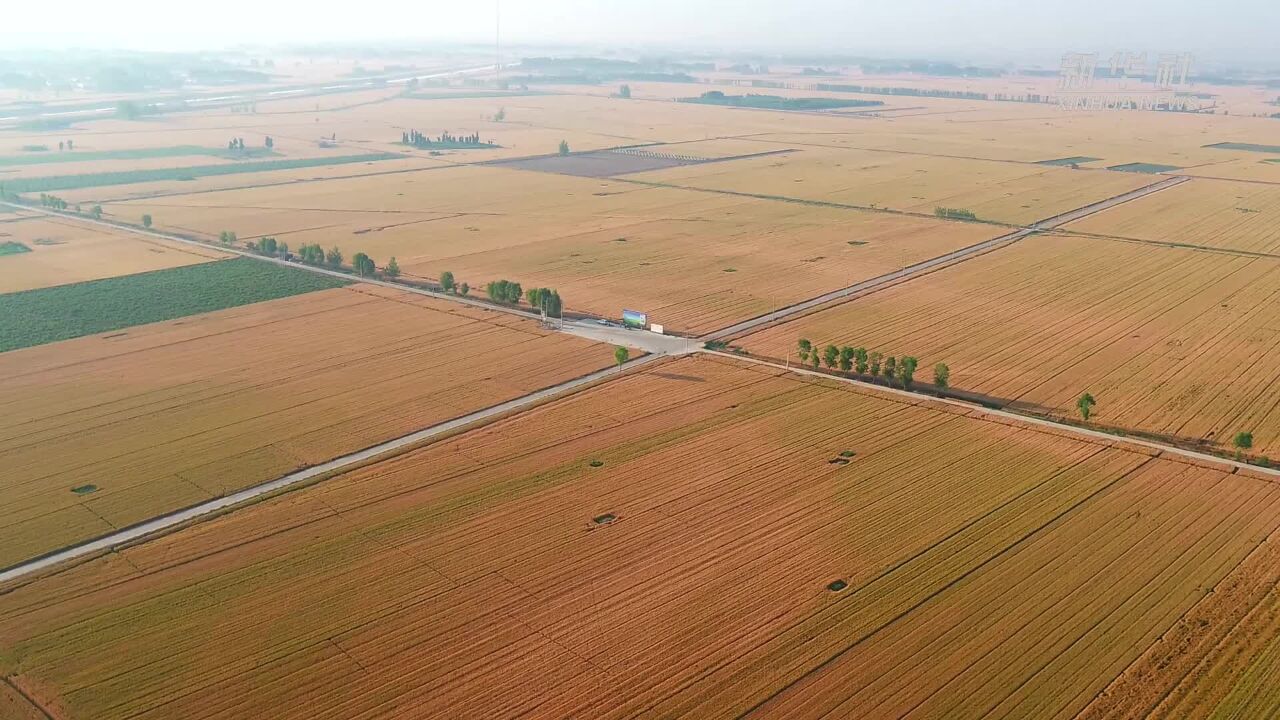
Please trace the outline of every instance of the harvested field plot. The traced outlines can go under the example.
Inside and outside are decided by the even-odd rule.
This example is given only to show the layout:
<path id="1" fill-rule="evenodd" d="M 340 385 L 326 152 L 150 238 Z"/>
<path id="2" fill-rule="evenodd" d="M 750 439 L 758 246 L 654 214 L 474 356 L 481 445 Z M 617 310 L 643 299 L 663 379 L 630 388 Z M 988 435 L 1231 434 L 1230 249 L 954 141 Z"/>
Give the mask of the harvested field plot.
<path id="1" fill-rule="evenodd" d="M 1075 400 L 1086 391 L 1097 399 L 1094 418 L 1102 424 L 1208 442 L 1227 450 L 1234 432 L 1255 432 L 1255 452 L 1280 454 L 1280 366 L 1267 360 L 1280 352 L 1280 261 L 1080 237 L 1037 236 L 981 257 L 745 337 L 740 344 L 754 352 L 779 358 L 794 352 L 798 337 L 818 344 L 862 346 L 888 354 L 917 356 L 923 369 L 942 361 L 950 365 L 952 386 L 1006 400 L 1027 411 L 1076 417 Z"/>
<path id="2" fill-rule="evenodd" d="M 88 338 L 0 354 L 0 464 L 5 502 L 0 512 L 0 567 L 175 509 L 241 489 L 612 364 L 612 348 L 542 331 L 535 322 L 383 289 L 353 286 L 133 328 L 117 336 Z M 84 486 L 97 486 L 92 492 L 72 492 Z"/>
<path id="3" fill-rule="evenodd" d="M 626 148 L 565 155 L 551 155 L 540 157 L 499 161 L 491 164 L 500 167 L 590 177 L 604 178 L 690 165 L 776 155 L 790 152 L 786 150 L 769 150 L 737 156 L 710 158 L 681 154 L 678 146 Z"/>
<path id="4" fill-rule="evenodd" d="M 4 673 L 63 717 L 233 717 L 250 711 L 279 718 L 346 718 L 373 715 L 588 717 L 817 717 L 822 715 L 1059 717 L 1075 715 L 1154 651 L 1181 618 L 1246 573 L 1280 524 L 1280 484 L 961 414 L 710 358 L 674 361 L 223 518 L 11 588 L 0 600 Z M 1202 679 L 1224 707 L 1250 714 L 1275 698 L 1248 689 L 1266 668 L 1260 647 L 1231 658 L 1209 644 L 1194 647 L 1188 661 L 1234 664 Z M 1250 637 L 1226 626 L 1213 632 L 1243 642 Z M 848 465 L 828 462 L 851 451 Z"/>
<path id="5" fill-rule="evenodd" d="M 0 216 L 0 243 L 16 243 L 29 249 L 22 257 L 6 257 L 0 277 L 0 294 L 86 281 L 201 263 L 227 256 L 221 252 L 60 219 L 37 216 L 13 216 L 10 220 Z"/>
<path id="6" fill-rule="evenodd" d="M 107 205 L 106 212 L 126 220 L 150 212 L 159 227 L 215 237 L 223 229 L 234 229 L 243 237 L 270 232 L 295 247 L 314 242 L 341 247 L 347 256 L 364 251 L 383 264 L 393 255 L 406 275 L 435 278 L 446 269 L 476 289 L 499 277 L 560 290 L 568 309 L 617 317 L 624 306 L 647 310 L 653 320 L 674 331 L 704 332 L 1002 234 L 1003 228 L 824 207 L 489 167 L 463 167 L 417 173 L 166 198 L 163 203 L 135 202 Z"/>
<path id="7" fill-rule="evenodd" d="M 1153 241 L 1259 253 L 1280 254 L 1280 187 L 1247 183 L 1196 179 L 1074 222 L 1066 226 L 1069 230 Z"/>
<path id="8" fill-rule="evenodd" d="M 970 210 L 981 220 L 1020 224 L 1028 224 L 1150 184 L 1150 180 L 1117 173 L 1084 173 L 1068 169 L 1035 165 L 866 151 L 806 148 L 793 153 L 718 164 L 692 166 L 636 175 L 631 179 L 658 182 L 674 186 L 716 190 L 881 208 L 931 215 L 938 206 Z"/>
<path id="9" fill-rule="evenodd" d="M 1039 161 L 1039 165 L 1068 166 L 1088 163 L 1102 160 L 1100 158 L 1085 156 L 1074 156 L 1070 157 Z"/>
<path id="10" fill-rule="evenodd" d="M 1122 172 L 1131 172 L 1151 174 L 1156 174 L 1181 169 L 1177 166 L 1140 162 L 1123 164 L 1111 166 L 1107 169 Z"/>
<path id="11" fill-rule="evenodd" d="M 246 258 L 230 260 L 0 295 L 0 352 L 115 330 L 345 285 L 343 280 Z"/>
<path id="12" fill-rule="evenodd" d="M 1236 150 L 1252 152 L 1275 154 L 1280 154 L 1280 145 L 1266 145 L 1251 143 L 1229 142 L 1222 142 L 1204 146 L 1210 148 L 1228 150 Z"/>

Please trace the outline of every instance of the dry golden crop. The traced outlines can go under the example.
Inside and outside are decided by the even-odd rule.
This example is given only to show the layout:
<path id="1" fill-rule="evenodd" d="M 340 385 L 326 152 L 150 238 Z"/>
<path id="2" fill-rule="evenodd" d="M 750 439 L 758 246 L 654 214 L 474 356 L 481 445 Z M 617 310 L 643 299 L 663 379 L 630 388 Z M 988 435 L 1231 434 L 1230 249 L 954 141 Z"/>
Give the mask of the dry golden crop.
<path id="1" fill-rule="evenodd" d="M 269 233 L 295 247 L 311 242 L 367 253 L 383 264 L 393 255 L 407 276 L 435 278 L 446 269 L 475 288 L 502 277 L 560 291 L 570 309 L 617 317 L 624 307 L 648 311 L 651 319 L 673 330 L 702 333 L 994 237 L 1004 228 L 632 184 L 625 182 L 484 167 L 459 168 L 202 194 L 106 205 L 107 212 L 122 219 L 152 213 L 158 226 L 213 238 L 224 229 L 235 229 L 242 239 Z"/>
<path id="2" fill-rule="evenodd" d="M 609 366 L 612 362 L 611 348 L 540 329 L 535 322 L 389 290 L 356 285 L 0 354 L 0 416 L 0 457 L 6 501 L 0 512 L 0 567 L 186 506 L 221 495 Z M 71 489 L 96 485 L 96 491 L 80 494 Z"/>
<path id="3" fill-rule="evenodd" d="M 0 256 L 0 294 L 195 264 L 227 256 L 221 252 L 60 219 L 32 215 L 0 220 L 0 242 L 19 242 L 31 251 Z"/>
<path id="4" fill-rule="evenodd" d="M 1098 399 L 1093 419 L 1105 425 L 1139 430 L 1229 449 L 1235 432 L 1254 432 L 1254 450 L 1261 454 L 1280 452 L 1280 411 L 1274 400 L 1280 367 L 1265 360 L 1279 348 L 1280 260 L 1093 238 L 1035 235 L 1014 245 L 745 337 L 740 344 L 755 353 L 782 358 L 793 352 L 799 337 L 818 344 L 861 346 L 890 355 L 911 355 L 920 359 L 918 379 L 929 380 L 929 369 L 940 361 L 950 366 L 952 387 L 988 396 L 1029 412 L 1076 417 L 1075 400 L 1086 391 Z"/>
<path id="5" fill-rule="evenodd" d="M 1216 248 L 1269 254 L 1280 257 L 1280 185 L 1197 179 L 1110 209 L 1069 224 L 1067 230 L 1208 248 Z"/>
<path id="6" fill-rule="evenodd" d="M 815 717 L 827 712 L 868 717 L 1000 714 L 1015 717 L 1073 716 L 1141 670 L 1181 619 L 1255 568 L 1280 527 L 1280 485 L 1052 431 L 704 356 L 666 362 L 490 425 L 168 536 L 10 587 L 0 597 L 0 661 L 9 680 L 59 717 L 362 717 L 366 716 L 705 717 Z M 1190 661 L 1222 668 L 1194 678 L 1215 701 L 1205 707 L 1249 716 L 1275 699 L 1250 685 L 1272 672 L 1261 646 L 1228 656 L 1211 642 L 1194 645 Z M 1212 632 L 1246 645 L 1250 640 L 1224 624 Z"/>

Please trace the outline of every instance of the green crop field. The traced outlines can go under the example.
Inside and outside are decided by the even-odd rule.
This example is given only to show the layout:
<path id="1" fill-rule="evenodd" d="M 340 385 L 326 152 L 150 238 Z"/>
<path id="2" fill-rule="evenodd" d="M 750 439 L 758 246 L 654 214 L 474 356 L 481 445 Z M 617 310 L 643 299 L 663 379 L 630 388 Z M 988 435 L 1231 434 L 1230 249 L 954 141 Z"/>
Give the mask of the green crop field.
<path id="1" fill-rule="evenodd" d="M 1036 164 L 1056 166 L 1069 166 L 1075 164 L 1081 164 L 1100 160 L 1101 158 L 1086 156 L 1074 156 L 1072 157 L 1067 157 L 1040 161 Z"/>
<path id="2" fill-rule="evenodd" d="M 180 146 L 126 149 L 102 151 L 84 151 L 80 150 L 34 155 L 18 155 L 0 156 L 0 167 L 13 166 L 125 159 L 123 160 L 192 156 L 207 156 L 231 159 L 246 159 L 276 155 L 273 151 L 266 148 L 248 148 L 244 150 L 235 150 L 190 145 Z"/>
<path id="3" fill-rule="evenodd" d="M 238 258 L 101 280 L 0 295 L 0 353 L 6 351 L 264 301 L 349 284 L 343 280 L 247 258 Z"/>
<path id="4" fill-rule="evenodd" d="M 1108 169 L 1116 171 L 1154 174 L 1181 169 L 1177 166 L 1165 165 L 1161 164 L 1137 162 L 1113 166 L 1110 166 Z"/>
<path id="5" fill-rule="evenodd" d="M 1202 146 L 1207 148 L 1244 151 L 1275 154 L 1280 154 L 1280 146 L 1274 145 L 1266 145 L 1250 143 L 1228 142 L 1223 142 Z"/>
<path id="6" fill-rule="evenodd" d="M 272 171 L 377 161 L 404 157 L 393 153 L 373 153 L 367 154 L 326 158 L 307 158 L 258 162 L 183 167 L 28 178 L 20 178 L 0 183 L 0 191 L 11 193 L 45 192 L 159 181 L 192 179 L 211 176 Z"/>
<path id="7" fill-rule="evenodd" d="M 789 98 L 771 95 L 751 94 L 738 96 L 726 95 L 719 91 L 710 91 L 698 97 L 682 98 L 681 102 L 745 108 L 779 110 L 793 110 L 811 111 L 836 109 L 850 107 L 871 107 L 884 105 L 882 101 L 817 97 L 807 98 Z"/>
<path id="8" fill-rule="evenodd" d="M 30 252 L 30 248 L 22 243 L 13 241 L 8 241 L 4 242 L 0 242 L 0 256 L 11 255 Z"/>

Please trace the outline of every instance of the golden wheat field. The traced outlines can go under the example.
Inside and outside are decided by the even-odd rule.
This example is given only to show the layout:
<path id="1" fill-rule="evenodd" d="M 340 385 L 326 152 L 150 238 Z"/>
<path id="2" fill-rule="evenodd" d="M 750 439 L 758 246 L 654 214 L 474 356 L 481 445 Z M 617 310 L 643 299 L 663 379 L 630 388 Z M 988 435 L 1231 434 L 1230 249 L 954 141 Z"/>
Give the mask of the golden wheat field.
<path id="1" fill-rule="evenodd" d="M 58 717 L 365 717 L 374 715 L 581 717 L 817 717 L 831 712 L 869 717 L 991 714 L 998 717 L 1145 716 L 1261 713 L 1275 698 L 1249 689 L 1277 679 L 1264 654 L 1238 657 L 1230 649 L 1257 641 L 1258 608 L 1273 607 L 1280 486 L 1245 474 L 1230 474 L 1125 447 L 977 416 L 964 409 L 895 397 L 711 357 L 671 360 L 470 432 L 144 544 L 8 586 L 0 597 L 0 661 L 11 683 Z M 1162 664 L 1189 621 L 1203 639 Z M 1192 686 L 1204 702 L 1190 710 L 1179 703 Z"/>
<path id="2" fill-rule="evenodd" d="M 1280 261 L 1103 239 L 1046 235 L 1030 237 L 1006 248 L 741 338 L 740 344 L 752 352 L 780 358 L 794 353 L 799 337 L 814 343 L 859 346 L 889 354 L 918 357 L 923 381 L 938 361 L 950 366 L 952 387 L 985 395 L 1031 412 L 1074 417 L 1076 399 L 1087 391 L 1097 399 L 1094 420 L 1105 425 L 1144 431 L 1228 449 L 1235 432 L 1254 432 L 1256 453 L 1280 453 L 1280 411 L 1272 390 L 1280 380 L 1280 369 L 1265 359 L 1279 349 Z"/>
<path id="3" fill-rule="evenodd" d="M 605 367 L 613 361 L 611 348 L 544 331 L 535 322 L 372 286 L 356 285 L 0 354 L 0 458 L 6 502 L 0 512 L 0 567 L 177 509 L 247 487 Z M 81 495 L 71 490 L 86 485 L 97 488 Z"/>
<path id="4" fill-rule="evenodd" d="M 650 186 L 617 181 L 485 167 L 461 167 L 416 173 L 214 193 L 105 205 L 106 213 L 124 220 L 150 212 L 158 227 L 214 239 L 222 229 L 233 229 L 244 240 L 269 233 L 294 248 L 311 243 L 340 247 L 347 255 L 365 251 L 381 264 L 394 256 L 406 275 L 433 278 L 446 270 L 477 288 L 500 277 L 560 290 L 569 309 L 616 317 L 624 307 L 647 310 L 653 320 L 673 330 L 702 333 L 1004 233 L 1003 228 Z"/>
<path id="5" fill-rule="evenodd" d="M 1280 185 L 1273 185 L 1197 179 L 1077 221 L 1065 227 L 1073 231 L 1217 249 L 1234 250 L 1280 256 Z"/>
<path id="6" fill-rule="evenodd" d="M 1155 182 L 1149 176 L 1133 173 L 1088 173 L 1050 166 L 871 151 L 851 151 L 802 147 L 795 152 L 734 162 L 690 166 L 637 174 L 630 178 L 684 187 L 739 192 L 874 207 L 930 215 L 939 207 L 969 210 L 982 220 L 1027 225 Z M 791 148 L 802 144 L 782 141 L 760 144 L 768 148 Z"/>
<path id="7" fill-rule="evenodd" d="M 166 240 L 33 214 L 0 216 L 0 243 L 19 243 L 30 251 L 0 256 L 0 294 L 195 264 L 225 257 L 225 253 Z"/>

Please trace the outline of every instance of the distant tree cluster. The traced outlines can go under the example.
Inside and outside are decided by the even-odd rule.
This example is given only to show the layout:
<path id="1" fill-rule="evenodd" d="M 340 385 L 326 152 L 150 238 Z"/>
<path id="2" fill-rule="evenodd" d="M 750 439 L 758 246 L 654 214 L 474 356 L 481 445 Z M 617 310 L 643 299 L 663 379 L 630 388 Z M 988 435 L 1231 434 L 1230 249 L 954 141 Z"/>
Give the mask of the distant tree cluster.
<path id="1" fill-rule="evenodd" d="M 279 242 L 273 237 L 263 237 L 256 241 L 250 241 L 246 242 L 246 246 L 253 251 L 266 256 L 280 256 L 287 257 L 289 254 L 289 248 L 287 243 Z"/>
<path id="2" fill-rule="evenodd" d="M 892 356 L 886 357 L 879 352 L 869 351 L 862 347 L 836 346 L 830 344 L 820 349 L 812 344 L 811 340 L 801 338 L 797 344 L 797 353 L 802 363 L 810 364 L 816 370 L 822 365 L 832 370 L 870 376 L 874 379 L 883 377 L 891 388 L 896 384 L 905 389 L 912 388 L 919 360 L 909 355 L 899 358 Z M 939 363 L 935 368 L 935 384 L 944 389 L 949 378 L 949 370 L 945 364 Z"/>
<path id="3" fill-rule="evenodd" d="M 326 254 L 323 248 L 318 244 L 308 244 L 300 247 L 298 251 L 299 259 L 305 264 L 316 266 L 325 264 Z"/>
<path id="4" fill-rule="evenodd" d="M 436 147 L 452 148 L 457 147 L 491 147 L 496 145 L 491 141 L 482 141 L 478 132 L 471 134 L 459 136 L 455 136 L 446 131 L 438 137 L 433 139 L 416 130 L 403 131 L 401 143 L 421 149 L 426 149 Z"/>
<path id="5" fill-rule="evenodd" d="M 74 144 L 72 140 L 68 139 L 68 140 L 59 142 L 58 147 L 60 152 L 64 150 L 70 151 L 74 149 Z"/>
<path id="6" fill-rule="evenodd" d="M 236 232 L 224 230 L 220 232 L 219 241 L 224 245 L 232 246 L 237 242 L 237 237 Z"/>
<path id="7" fill-rule="evenodd" d="M 544 288 L 533 288 L 526 291 L 525 296 L 527 302 L 532 308 L 545 311 L 548 317 L 558 318 L 562 316 L 562 301 L 557 291 Z"/>
<path id="8" fill-rule="evenodd" d="M 40 202 L 42 206 L 58 210 L 65 210 L 68 208 L 68 204 L 65 200 L 52 195 L 41 193 L 40 198 Z"/>
<path id="9" fill-rule="evenodd" d="M 503 279 L 496 281 L 491 281 L 486 286 L 486 293 L 491 300 L 502 303 L 511 304 L 517 304 L 523 296 L 523 290 L 520 283 Z"/>
<path id="10" fill-rule="evenodd" d="M 245 144 L 243 138 L 232 138 L 228 143 L 228 150 L 245 150 Z"/>
<path id="11" fill-rule="evenodd" d="M 558 147 L 558 154 L 561 156 L 566 156 L 570 153 L 570 149 L 569 145 L 566 140 L 561 140 Z"/>
<path id="12" fill-rule="evenodd" d="M 935 207 L 935 216 L 946 219 L 956 219 L 973 221 L 978 219 L 975 214 L 971 210 L 963 209 L 940 207 Z"/>

